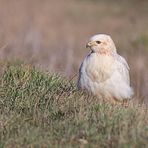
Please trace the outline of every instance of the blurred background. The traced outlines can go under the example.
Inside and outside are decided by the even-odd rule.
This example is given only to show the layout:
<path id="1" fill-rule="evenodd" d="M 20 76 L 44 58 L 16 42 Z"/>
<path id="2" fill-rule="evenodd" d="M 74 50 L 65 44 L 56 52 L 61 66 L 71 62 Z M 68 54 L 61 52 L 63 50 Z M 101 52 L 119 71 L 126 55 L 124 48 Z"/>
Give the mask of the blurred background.
<path id="1" fill-rule="evenodd" d="M 85 48 L 86 43 L 91 36 L 95 34 L 102 33 L 109 34 L 113 39 L 120 54 L 128 61 L 130 68 L 131 82 L 135 92 L 135 98 L 136 98 L 142 101 L 148 98 L 148 0 L 55 0 L 0 0 L 0 60 L 20 60 L 52 73 L 58 73 L 69 78 L 76 76 L 80 64 L 88 52 L 88 49 Z"/>

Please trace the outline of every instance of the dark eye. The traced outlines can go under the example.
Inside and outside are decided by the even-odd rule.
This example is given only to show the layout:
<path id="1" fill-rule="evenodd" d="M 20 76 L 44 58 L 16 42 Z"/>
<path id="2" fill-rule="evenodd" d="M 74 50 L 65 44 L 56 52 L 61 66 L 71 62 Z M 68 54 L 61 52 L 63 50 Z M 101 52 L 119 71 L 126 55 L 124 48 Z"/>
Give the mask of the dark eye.
<path id="1" fill-rule="evenodd" d="M 96 41 L 97 44 L 100 44 L 102 42 L 100 41 Z"/>

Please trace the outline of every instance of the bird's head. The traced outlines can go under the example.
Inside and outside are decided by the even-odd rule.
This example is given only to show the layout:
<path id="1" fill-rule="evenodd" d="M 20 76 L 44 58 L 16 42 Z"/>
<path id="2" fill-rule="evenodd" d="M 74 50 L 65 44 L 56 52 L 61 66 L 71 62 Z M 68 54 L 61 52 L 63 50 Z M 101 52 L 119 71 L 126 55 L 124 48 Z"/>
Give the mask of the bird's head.
<path id="1" fill-rule="evenodd" d="M 116 52 L 116 48 L 114 43 L 110 36 L 105 34 L 100 34 L 92 36 L 86 46 L 87 48 L 89 47 L 92 51 L 93 52 L 97 53 L 101 52 L 99 53 L 104 52 Z"/>

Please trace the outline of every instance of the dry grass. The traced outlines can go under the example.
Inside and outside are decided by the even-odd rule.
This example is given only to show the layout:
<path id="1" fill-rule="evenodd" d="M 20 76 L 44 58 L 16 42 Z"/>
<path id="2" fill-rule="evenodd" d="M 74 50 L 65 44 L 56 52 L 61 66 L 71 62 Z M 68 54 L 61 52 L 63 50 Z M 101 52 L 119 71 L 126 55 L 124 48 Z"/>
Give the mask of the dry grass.
<path id="1" fill-rule="evenodd" d="M 81 61 L 88 52 L 85 48 L 85 44 L 90 36 L 97 33 L 103 33 L 110 34 L 116 43 L 118 50 L 128 61 L 131 68 L 131 72 L 132 84 L 135 90 L 135 97 L 142 101 L 147 98 L 148 94 L 147 87 L 148 89 L 148 76 L 147 78 L 148 71 L 145 67 L 148 63 L 148 30 L 147 32 L 148 21 L 147 17 L 148 11 L 147 7 L 148 3 L 146 0 L 135 0 L 129 1 L 125 0 L 121 1 L 117 0 L 77 0 L 62 0 L 58 1 L 46 0 L 42 1 L 38 0 L 0 0 L 0 49 L 0 59 L 19 59 L 48 71 L 55 73 L 60 73 L 67 76 L 72 76 L 76 74 Z"/>
<path id="2" fill-rule="evenodd" d="M 116 106 L 102 102 L 95 98 L 77 90 L 75 84 L 55 75 L 46 74 L 38 71 L 30 66 L 15 64 L 13 65 L 9 63 L 5 64 L 1 63 L 0 86 L 0 147 L 25 147 L 46 147 L 58 148 L 61 147 L 65 148 L 78 147 L 98 147 L 109 148 L 113 147 L 124 148 L 132 147 L 137 148 L 145 148 L 148 144 L 147 140 L 148 136 L 148 113 L 145 105 L 133 104 L 126 108 L 126 107 L 119 105 Z"/>
<path id="3" fill-rule="evenodd" d="M 119 53 L 123 55 L 127 60 L 130 66 L 131 81 L 135 91 L 135 100 L 147 102 L 148 94 L 148 68 L 147 70 L 148 60 L 148 4 L 148 0 L 61 0 L 57 1 L 49 0 L 0 0 L 0 61 L 10 61 L 18 60 L 34 66 L 39 69 L 53 73 L 57 73 L 71 79 L 78 72 L 78 68 L 82 60 L 88 52 L 85 48 L 85 44 L 89 37 L 97 33 L 103 33 L 110 34 L 115 42 Z M 146 106 L 131 105 L 127 108 L 120 106 L 114 106 L 101 102 L 94 97 L 91 97 L 84 93 L 76 90 L 75 84 L 55 75 L 46 74 L 28 66 L 12 65 L 13 64 L 0 63 L 1 68 L 0 73 L 0 147 L 54 147 L 60 147 L 90 147 L 134 147 L 136 148 L 148 146 L 147 140 L 148 118 Z"/>

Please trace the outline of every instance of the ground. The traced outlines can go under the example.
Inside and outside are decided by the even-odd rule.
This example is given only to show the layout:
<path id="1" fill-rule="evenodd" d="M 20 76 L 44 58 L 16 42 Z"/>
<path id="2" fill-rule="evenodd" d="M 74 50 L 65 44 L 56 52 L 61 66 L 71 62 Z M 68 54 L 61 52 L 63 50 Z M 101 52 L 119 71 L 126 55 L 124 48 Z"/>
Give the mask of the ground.
<path id="1" fill-rule="evenodd" d="M 57 75 L 51 75 L 48 73 L 44 73 L 39 71 L 33 67 L 28 65 L 21 64 L 1 63 L 0 86 L 0 148 L 7 147 L 65 147 L 117 147 L 124 148 L 128 147 L 143 148 L 148 146 L 147 138 L 148 138 L 148 117 L 146 105 L 137 103 L 131 104 L 128 108 L 121 105 L 112 105 L 101 101 L 94 97 L 89 95 L 85 92 L 78 91 L 73 80 L 70 81 Z"/>
<path id="2" fill-rule="evenodd" d="M 148 0 L 62 0 L 58 1 L 48 0 L 0 0 L 0 81 L 0 148 L 7 147 L 71 147 L 111 147 L 128 148 L 130 147 L 139 148 L 148 146 L 148 115 L 146 106 L 148 101 L 148 68 L 145 66 L 148 65 Z M 85 47 L 90 37 L 97 33 L 105 33 L 110 35 L 113 39 L 117 47 L 118 51 L 127 61 L 130 67 L 131 84 L 135 92 L 134 101 L 127 107 L 105 103 L 90 95 L 85 92 L 78 91 L 76 87 L 76 83 L 78 71 L 80 64 L 89 51 Z"/>
<path id="3" fill-rule="evenodd" d="M 85 49 L 86 44 L 91 36 L 98 33 L 102 33 L 109 34 L 115 42 L 118 51 L 128 62 L 130 67 L 131 83 L 135 91 L 135 98 L 147 101 L 148 91 L 147 92 L 148 82 L 147 77 L 148 73 L 148 69 L 146 69 L 144 65 L 148 65 L 148 30 L 147 32 L 148 21 L 147 17 L 148 11 L 147 7 L 148 5 L 148 0 L 74 0 L 59 0 L 61 1 L 46 0 L 42 1 L 38 0 L 0 0 L 0 59 L 18 59 L 47 71 L 60 74 L 67 77 L 72 77 L 78 73 L 78 69 L 84 57 L 88 54 L 89 50 Z"/>

